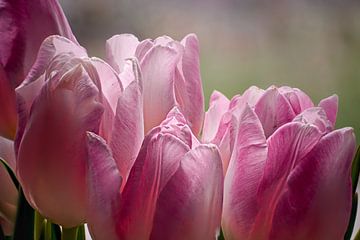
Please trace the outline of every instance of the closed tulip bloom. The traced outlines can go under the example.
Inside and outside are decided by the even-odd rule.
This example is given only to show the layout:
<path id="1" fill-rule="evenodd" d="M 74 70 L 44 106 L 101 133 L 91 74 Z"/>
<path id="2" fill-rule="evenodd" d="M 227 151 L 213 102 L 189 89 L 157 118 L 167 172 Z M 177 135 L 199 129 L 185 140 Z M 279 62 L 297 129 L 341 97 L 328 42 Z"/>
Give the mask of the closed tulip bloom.
<path id="1" fill-rule="evenodd" d="M 13 140 L 15 134 L 17 117 L 16 112 L 15 93 L 15 89 L 23 80 L 30 69 L 36 58 L 38 50 L 43 40 L 48 36 L 55 34 L 64 36 L 76 42 L 76 40 L 72 33 L 68 23 L 57 0 L 35 0 L 31 1 L 23 0 L 1 0 L 0 5 L 0 93 L 0 135 Z"/>
<path id="2" fill-rule="evenodd" d="M 351 208 L 351 187 L 350 168 L 355 149 L 355 138 L 352 128 L 334 129 L 338 105 L 337 96 L 332 96 L 322 100 L 316 108 L 309 97 L 299 90 L 286 87 L 277 88 L 271 87 L 265 91 L 252 86 L 241 96 L 237 96 L 230 101 L 228 108 L 237 121 L 234 127 L 236 134 L 232 147 L 232 152 L 225 178 L 222 226 L 226 239 L 246 239 L 250 240 L 265 239 L 343 239 L 348 224 Z"/>
<path id="3" fill-rule="evenodd" d="M 191 131 L 181 113 L 175 107 L 160 125 L 152 129 L 146 136 L 123 190 L 120 188 L 122 179 L 114 160 L 109 147 L 101 137 L 93 133 L 88 133 L 88 176 L 90 203 L 89 208 L 88 224 L 93 237 L 98 240 L 125 239 L 215 239 L 220 226 L 222 199 L 223 178 L 221 160 L 216 147 L 210 144 L 200 144 Z"/>
<path id="4" fill-rule="evenodd" d="M 147 39 L 140 42 L 136 37 L 130 34 L 123 34 L 114 36 L 107 41 L 106 50 L 107 60 L 110 64 L 121 76 L 126 75 L 126 70 L 129 66 L 124 59 L 131 58 L 136 58 L 140 65 L 143 80 L 144 112 L 145 133 L 161 123 L 165 118 L 167 114 L 174 106 L 178 106 L 183 113 L 189 125 L 196 136 L 198 136 L 202 126 L 204 107 L 204 99 L 200 74 L 199 51 L 199 44 L 197 38 L 194 34 L 189 34 L 180 42 L 174 40 L 166 36 L 160 37 L 153 40 Z M 127 83 L 123 82 L 126 88 Z"/>
<path id="5" fill-rule="evenodd" d="M 11 235 L 13 230 L 15 220 L 17 203 L 18 193 L 16 188 L 14 184 L 11 179 L 10 175 L 2 164 L 0 164 L 0 222 L 0 226 L 4 232 L 5 235 Z M 13 142 L 5 138 L 0 137 L 0 159 L 7 162 L 12 169 L 15 163 L 15 156 L 14 151 Z"/>

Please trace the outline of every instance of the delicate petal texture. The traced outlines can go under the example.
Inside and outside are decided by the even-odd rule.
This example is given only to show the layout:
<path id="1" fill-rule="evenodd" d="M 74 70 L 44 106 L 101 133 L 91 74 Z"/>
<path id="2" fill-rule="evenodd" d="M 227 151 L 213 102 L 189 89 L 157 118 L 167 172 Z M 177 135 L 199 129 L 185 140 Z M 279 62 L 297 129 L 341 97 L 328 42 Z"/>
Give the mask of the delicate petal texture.
<path id="1" fill-rule="evenodd" d="M 19 85 L 35 60 L 39 48 L 43 40 L 50 35 L 61 35 L 70 39 L 75 42 L 77 42 L 71 31 L 70 27 L 62 10 L 57 0 L 36 0 L 32 1 L 22 0 L 1 0 L 0 3 L 0 51 L 0 63 L 8 74 L 9 79 L 13 85 L 14 88 Z"/>
<path id="2" fill-rule="evenodd" d="M 145 139 L 139 154 L 132 169 L 123 192 L 122 193 L 122 205 L 120 214 L 117 220 L 117 229 L 119 239 L 149 239 L 153 223 L 152 223 L 156 208 L 157 200 L 161 191 L 172 176 L 176 171 L 180 163 L 180 160 L 189 149 L 185 144 L 172 135 L 159 133 L 160 128 L 154 128 L 151 132 Z"/>
<path id="3" fill-rule="evenodd" d="M 255 111 L 259 118 L 263 126 L 266 137 L 268 137 L 278 128 L 284 124 L 291 121 L 296 115 L 292 107 L 289 102 L 280 92 L 277 88 L 272 87 L 267 90 L 261 97 L 255 106 Z"/>
<path id="4" fill-rule="evenodd" d="M 326 133 L 327 133 L 333 130 L 333 124 L 328 120 L 327 115 L 323 109 L 319 107 L 313 107 L 305 110 L 297 116 L 295 117 L 293 121 L 296 122 L 301 122 L 306 124 L 307 123 L 315 125 L 321 132 Z"/>
<path id="5" fill-rule="evenodd" d="M 298 89 L 285 86 L 278 88 L 279 92 L 287 99 L 296 115 L 299 114 L 306 109 L 314 106 L 310 98 L 305 93 Z"/>
<path id="6" fill-rule="evenodd" d="M 260 206 L 258 214 L 250 234 L 251 239 L 262 239 L 267 237 L 270 230 L 274 212 L 279 201 L 280 196 L 286 191 L 287 178 L 293 170 L 318 142 L 322 135 L 318 129 L 312 125 L 299 123 L 289 123 L 279 128 L 267 141 L 268 147 L 268 155 L 264 169 L 264 173 L 258 191 L 258 202 L 268 204 Z"/>
<path id="7" fill-rule="evenodd" d="M 97 132 L 102 114 L 103 109 L 97 101 L 99 92 L 97 88 L 80 63 L 69 70 L 61 77 L 57 75 L 47 81 L 40 93 L 32 105 L 32 109 L 20 144 L 17 161 L 17 174 L 22 185 L 27 199 L 33 207 L 46 217 L 66 227 L 76 226 L 85 220 L 85 165 L 86 150 L 85 143 L 85 131 Z"/>
<path id="8" fill-rule="evenodd" d="M 323 108 L 326 113 L 327 117 L 331 122 L 333 126 L 335 126 L 337 113 L 338 109 L 338 97 L 337 95 L 333 95 L 320 101 L 319 106 L 319 107 Z"/>
<path id="9" fill-rule="evenodd" d="M 174 80 L 176 65 L 179 60 L 180 55 L 175 49 L 170 47 L 156 46 L 150 50 L 143 59 L 141 63 L 141 70 L 143 79 L 144 107 L 144 128 L 146 133 L 151 129 L 161 123 L 162 120 L 165 119 L 168 112 L 175 105 Z"/>
<path id="10" fill-rule="evenodd" d="M 267 150 L 266 139 L 262 128 L 261 123 L 252 109 L 248 105 L 244 105 L 240 115 L 237 136 L 232 157 L 225 177 L 224 198 L 222 226 L 226 239 L 247 239 L 252 224 L 255 219 L 259 205 L 257 201 L 257 191 L 262 176 L 267 155 Z"/>
<path id="11" fill-rule="evenodd" d="M 151 39 L 146 39 L 142 41 L 141 41 L 136 49 L 135 54 L 135 55 L 139 62 L 141 62 L 144 57 L 149 50 L 154 46 L 154 44 Z"/>
<path id="12" fill-rule="evenodd" d="M 254 107 L 260 98 L 265 92 L 266 91 L 255 86 L 252 86 L 246 90 L 243 94 L 242 97 L 245 102 L 247 102 L 250 107 Z"/>
<path id="13" fill-rule="evenodd" d="M 193 34 L 188 34 L 181 42 L 184 46 L 184 50 L 180 64 L 180 75 L 176 78 L 175 85 L 179 91 L 179 92 L 176 96 L 181 108 L 184 115 L 188 121 L 188 123 L 196 136 L 199 135 L 202 126 L 204 111 L 204 100 L 202 84 L 200 73 L 199 46 L 198 38 Z"/>
<path id="14" fill-rule="evenodd" d="M 355 150 L 355 140 L 352 128 L 344 128 L 330 133 L 321 139 L 319 143 L 314 148 L 294 169 L 288 177 L 286 190 L 279 196 L 279 200 L 274 212 L 272 223 L 272 227 L 269 239 L 296 239 L 300 240 L 305 239 L 335 240 L 343 238 L 347 227 L 351 209 L 351 188 L 350 169 Z"/>
<path id="15" fill-rule="evenodd" d="M 204 123 L 202 135 L 202 140 L 205 142 L 211 142 L 214 138 L 218 130 L 220 123 L 222 117 L 225 112 L 228 111 L 229 105 L 229 99 L 221 93 L 217 91 L 214 91 L 211 96 L 210 98 L 209 107 L 208 111 L 205 114 Z"/>
<path id="16" fill-rule="evenodd" d="M 96 239 L 117 240 L 115 229 L 115 218 L 120 208 L 120 189 L 122 180 L 110 150 L 103 139 L 93 133 L 88 133 L 87 138 L 87 147 L 88 151 L 87 166 L 88 167 L 87 174 L 87 178 L 89 199 L 89 203 L 87 216 L 87 220 L 92 236 Z"/>
<path id="17" fill-rule="evenodd" d="M 123 178 L 125 183 L 139 151 L 144 137 L 143 105 L 141 83 L 137 81 L 133 81 L 120 96 L 118 101 L 113 130 L 111 137 L 110 145 L 115 159 L 121 175 Z"/>
<path id="18" fill-rule="evenodd" d="M 179 169 L 177 170 L 159 196 L 153 227 L 150 239 L 187 239 L 191 240 L 206 239 L 215 239 L 220 227 L 222 201 L 223 179 L 221 163 L 221 159 L 215 146 L 202 145 L 187 153 L 181 161 Z"/>
<path id="19" fill-rule="evenodd" d="M 130 34 L 119 34 L 121 35 L 116 35 L 107 40 L 106 45 L 106 57 L 110 65 L 119 73 L 121 73 L 124 69 L 125 61 L 128 57 L 129 58 L 135 57 L 135 53 L 136 49 L 139 44 L 139 41 L 134 35 Z"/>
<path id="20" fill-rule="evenodd" d="M 14 142 L 0 136 L 0 158 L 6 161 L 12 169 L 13 170 L 17 169 L 16 168 L 16 164 L 14 148 Z"/>

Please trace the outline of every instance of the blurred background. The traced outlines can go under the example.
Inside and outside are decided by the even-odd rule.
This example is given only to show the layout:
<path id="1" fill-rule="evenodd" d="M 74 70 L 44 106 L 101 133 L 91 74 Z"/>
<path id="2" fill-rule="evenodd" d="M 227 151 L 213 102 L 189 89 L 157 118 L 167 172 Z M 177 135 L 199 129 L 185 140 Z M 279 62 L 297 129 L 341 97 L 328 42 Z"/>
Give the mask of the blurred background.
<path id="1" fill-rule="evenodd" d="M 316 104 L 320 99 L 336 93 L 340 96 L 340 103 L 337 127 L 353 126 L 360 141 L 360 1 L 332 0 L 206 0 L 59 0 L 80 43 L 87 48 L 90 55 L 104 57 L 105 41 L 113 35 L 121 33 L 134 33 L 139 39 L 154 38 L 160 35 L 168 35 L 175 39 L 180 40 L 189 32 L 197 33 L 201 46 L 201 63 L 203 83 L 207 105 L 211 92 L 215 89 L 221 91 L 230 98 L 235 94 L 241 93 L 252 84 L 266 89 L 270 84 L 287 85 L 300 88 L 310 95 Z"/>

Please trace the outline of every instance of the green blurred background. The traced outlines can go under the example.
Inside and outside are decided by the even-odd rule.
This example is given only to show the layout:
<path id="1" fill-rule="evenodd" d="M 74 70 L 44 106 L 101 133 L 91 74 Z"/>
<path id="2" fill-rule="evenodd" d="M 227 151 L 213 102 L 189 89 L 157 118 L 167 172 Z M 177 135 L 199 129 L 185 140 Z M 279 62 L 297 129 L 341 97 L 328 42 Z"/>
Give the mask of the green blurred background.
<path id="1" fill-rule="evenodd" d="M 339 95 L 340 101 L 337 127 L 353 126 L 360 139 L 360 1 L 332 0 L 236 0 L 100 0 L 59 0 L 80 43 L 87 48 L 90 55 L 104 57 L 105 40 L 118 33 L 133 33 L 141 39 L 152 38 L 165 34 L 179 40 L 188 33 L 192 32 L 198 35 L 201 46 L 201 59 L 202 77 L 207 104 L 211 92 L 215 89 L 221 91 L 229 97 L 242 92 L 252 84 L 266 89 L 270 85 L 287 85 L 300 88 L 309 94 L 316 104 L 320 99 L 335 93 Z"/>

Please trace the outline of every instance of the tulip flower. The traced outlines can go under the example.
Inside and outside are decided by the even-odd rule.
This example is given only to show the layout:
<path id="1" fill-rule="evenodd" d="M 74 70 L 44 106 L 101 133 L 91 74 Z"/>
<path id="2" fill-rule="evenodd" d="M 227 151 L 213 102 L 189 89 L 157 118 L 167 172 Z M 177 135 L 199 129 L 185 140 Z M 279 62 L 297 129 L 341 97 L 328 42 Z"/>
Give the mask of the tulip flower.
<path id="1" fill-rule="evenodd" d="M 5 235 L 11 235 L 13 230 L 15 220 L 18 194 L 17 190 L 9 174 L 5 168 L 1 163 L 0 166 L 0 222 L 0 226 L 3 230 Z M 9 163 L 9 166 L 13 168 L 15 163 L 15 156 L 14 151 L 13 142 L 5 138 L 0 137 L 0 159 L 5 161 Z"/>
<path id="2" fill-rule="evenodd" d="M 143 79 L 144 115 L 145 133 L 161 123 L 168 113 L 174 106 L 178 106 L 186 118 L 189 125 L 197 137 L 200 132 L 203 119 L 204 105 L 204 100 L 200 75 L 199 52 L 199 44 L 197 38 L 194 34 L 189 34 L 180 42 L 174 40 L 166 36 L 160 37 L 154 40 L 147 39 L 140 42 L 136 37 L 130 34 L 123 34 L 114 36 L 107 41 L 106 50 L 107 60 L 110 64 L 120 75 L 126 75 L 126 70 L 129 66 L 124 59 L 131 58 L 136 58 L 140 64 Z M 124 82 L 124 88 L 129 83 Z"/>
<path id="3" fill-rule="evenodd" d="M 219 229 L 221 214 L 223 179 L 221 160 L 216 147 L 210 144 L 202 144 L 195 138 L 180 111 L 174 108 L 160 125 L 152 129 L 146 136 L 123 190 L 121 191 L 122 178 L 106 141 L 96 134 L 89 132 L 87 144 L 88 154 L 88 179 L 90 200 L 88 222 L 90 231 L 95 239 L 195 239 L 215 239 Z"/>
<path id="4" fill-rule="evenodd" d="M 351 186 L 350 169 L 355 150 L 355 140 L 353 129 L 345 128 L 334 130 L 338 104 L 336 95 L 322 100 L 316 108 L 309 97 L 299 90 L 286 87 L 277 88 L 271 87 L 265 91 L 252 86 L 241 96 L 237 96 L 230 101 L 224 101 L 228 106 L 228 111 L 236 120 L 232 130 L 236 132 L 232 147 L 232 153 L 226 173 L 224 187 L 224 199 L 222 225 L 225 239 L 342 239 L 347 227 L 351 210 Z M 211 106 L 215 108 L 223 104 L 214 97 Z M 212 124 L 222 127 L 223 118 Z"/>
<path id="5" fill-rule="evenodd" d="M 16 114 L 15 93 L 14 89 L 21 83 L 30 69 L 37 55 L 38 50 L 42 42 L 47 36 L 55 34 L 64 36 L 76 42 L 76 40 L 72 33 L 68 23 L 57 0 L 35 0 L 31 1 L 23 0 L 0 0 L 0 7 L 0 80 L 0 135 L 10 139 L 14 139 L 16 128 Z"/>

